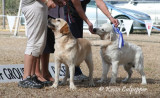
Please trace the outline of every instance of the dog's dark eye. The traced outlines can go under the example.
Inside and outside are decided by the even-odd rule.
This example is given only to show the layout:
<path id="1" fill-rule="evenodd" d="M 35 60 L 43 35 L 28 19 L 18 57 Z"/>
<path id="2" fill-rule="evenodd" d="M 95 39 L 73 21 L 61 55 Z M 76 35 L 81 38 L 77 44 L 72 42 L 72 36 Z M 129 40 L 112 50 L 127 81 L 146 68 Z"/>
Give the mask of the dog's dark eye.
<path id="1" fill-rule="evenodd" d="M 60 22 L 60 20 L 56 20 L 59 22 Z"/>
<path id="2" fill-rule="evenodd" d="M 104 29 L 101 30 L 104 31 Z"/>

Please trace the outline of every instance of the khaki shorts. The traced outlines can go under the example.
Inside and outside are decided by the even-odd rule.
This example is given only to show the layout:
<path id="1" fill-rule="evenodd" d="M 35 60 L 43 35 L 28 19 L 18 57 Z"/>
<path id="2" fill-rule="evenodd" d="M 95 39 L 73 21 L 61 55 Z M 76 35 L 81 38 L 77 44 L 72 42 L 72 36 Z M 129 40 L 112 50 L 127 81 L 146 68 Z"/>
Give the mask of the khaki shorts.
<path id="1" fill-rule="evenodd" d="M 28 39 L 26 48 L 25 53 L 25 54 L 32 55 L 32 56 L 39 57 L 39 55 L 41 55 L 44 49 L 46 41 L 47 27 L 47 23 L 48 9 L 46 5 L 39 0 L 34 3 L 33 4 L 22 7 L 22 11 L 26 19 L 27 36 Z"/>

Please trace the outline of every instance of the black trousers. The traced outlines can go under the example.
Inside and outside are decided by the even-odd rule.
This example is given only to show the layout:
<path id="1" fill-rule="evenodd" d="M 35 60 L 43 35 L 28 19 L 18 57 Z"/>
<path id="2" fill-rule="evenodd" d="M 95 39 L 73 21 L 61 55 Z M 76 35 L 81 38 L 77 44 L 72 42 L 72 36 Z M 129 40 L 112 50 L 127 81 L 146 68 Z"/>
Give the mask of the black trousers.
<path id="1" fill-rule="evenodd" d="M 47 37 L 45 49 L 44 49 L 43 53 L 54 53 L 55 49 L 54 50 L 55 38 L 54 33 L 48 26 L 47 29 Z M 48 18 L 52 18 L 54 17 L 48 16 Z"/>

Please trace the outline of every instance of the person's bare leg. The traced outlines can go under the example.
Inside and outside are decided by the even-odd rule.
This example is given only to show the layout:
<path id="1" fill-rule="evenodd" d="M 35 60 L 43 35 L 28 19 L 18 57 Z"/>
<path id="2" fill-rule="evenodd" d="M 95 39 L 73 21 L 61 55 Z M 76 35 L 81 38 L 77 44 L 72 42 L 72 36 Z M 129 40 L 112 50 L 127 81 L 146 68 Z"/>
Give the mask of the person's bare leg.
<path id="1" fill-rule="evenodd" d="M 45 53 L 43 54 L 42 54 L 41 58 L 42 70 L 42 74 L 45 79 L 50 81 L 54 81 L 53 77 L 50 75 L 48 67 L 49 65 L 49 60 L 50 54 L 49 53 Z"/>
<path id="2" fill-rule="evenodd" d="M 36 57 L 33 62 L 32 67 L 31 71 L 32 69 L 31 73 L 31 77 L 33 75 L 35 75 L 36 63 L 37 57 Z"/>
<path id="3" fill-rule="evenodd" d="M 23 79 L 26 79 L 27 76 L 31 76 L 31 71 L 33 70 L 31 70 L 33 66 L 35 66 L 33 63 L 35 59 L 35 57 L 34 56 L 25 54 L 24 59 L 24 72 Z M 33 71 L 32 74 L 34 73 Z"/>
<path id="4" fill-rule="evenodd" d="M 43 81 L 41 82 L 46 81 L 47 81 L 42 75 L 41 71 L 40 70 L 40 57 L 36 59 L 36 65 L 35 70 L 34 70 L 36 75 L 38 78 L 38 80 Z"/>

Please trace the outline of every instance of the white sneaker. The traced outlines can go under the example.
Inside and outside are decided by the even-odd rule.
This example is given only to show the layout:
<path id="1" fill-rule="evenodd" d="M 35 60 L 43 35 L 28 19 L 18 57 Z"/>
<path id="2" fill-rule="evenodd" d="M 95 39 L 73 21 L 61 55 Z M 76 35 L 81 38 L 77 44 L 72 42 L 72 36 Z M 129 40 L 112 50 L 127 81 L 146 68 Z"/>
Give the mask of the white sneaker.
<path id="1" fill-rule="evenodd" d="M 77 81 L 81 81 L 90 79 L 88 77 L 82 74 L 80 75 L 74 76 L 74 80 Z"/>

